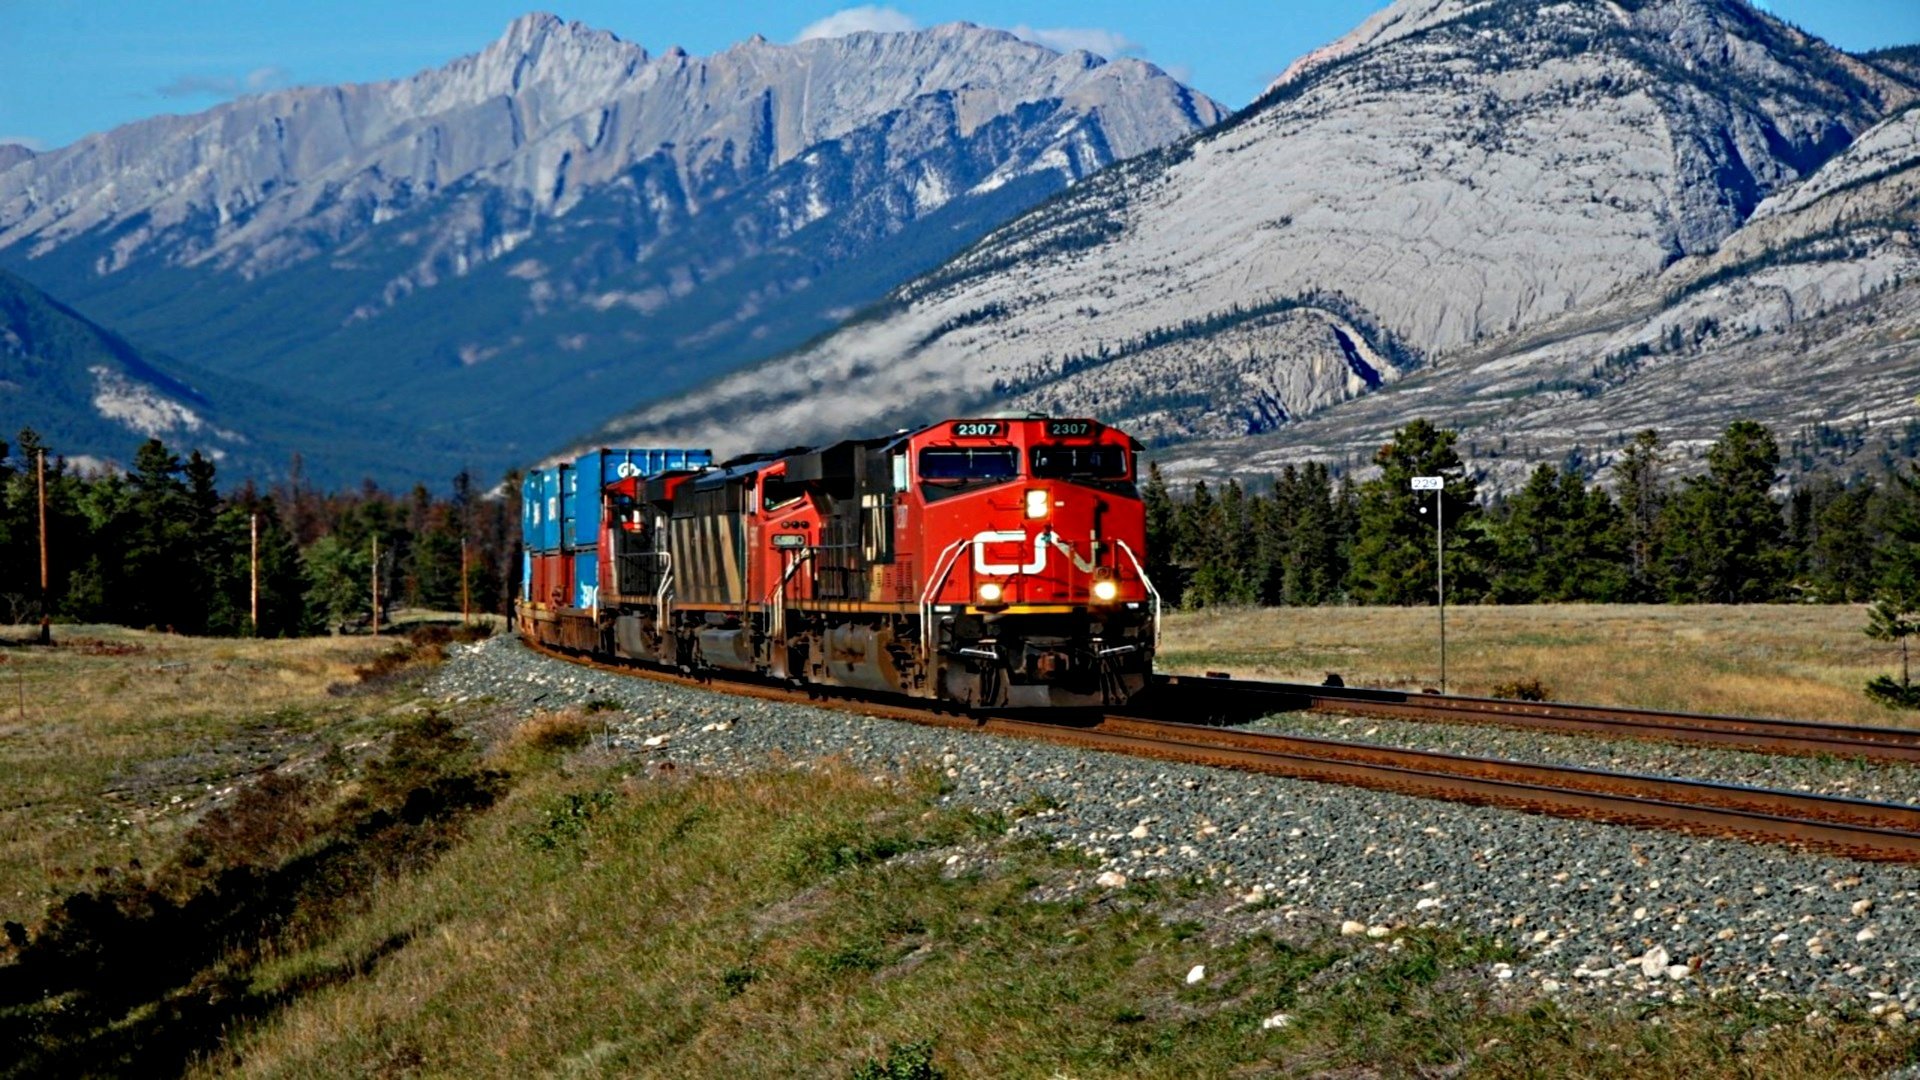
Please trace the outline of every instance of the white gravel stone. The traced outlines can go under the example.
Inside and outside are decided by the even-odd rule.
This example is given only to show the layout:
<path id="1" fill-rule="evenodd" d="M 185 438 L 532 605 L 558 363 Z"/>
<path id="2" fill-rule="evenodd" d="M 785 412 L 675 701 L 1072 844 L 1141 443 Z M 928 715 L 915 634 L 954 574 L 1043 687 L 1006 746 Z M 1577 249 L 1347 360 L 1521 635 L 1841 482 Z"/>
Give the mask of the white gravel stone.
<path id="1" fill-rule="evenodd" d="M 1647 978 L 1658 978 L 1668 967 L 1670 957 L 1668 951 L 1663 946 L 1655 946 L 1644 953 L 1639 961 L 1642 972 Z"/>
<path id="2" fill-rule="evenodd" d="M 1202 981 L 1206 975 L 1206 968 L 1204 964 L 1193 965 L 1187 974 L 1185 980 L 1188 985 L 1196 984 Z"/>

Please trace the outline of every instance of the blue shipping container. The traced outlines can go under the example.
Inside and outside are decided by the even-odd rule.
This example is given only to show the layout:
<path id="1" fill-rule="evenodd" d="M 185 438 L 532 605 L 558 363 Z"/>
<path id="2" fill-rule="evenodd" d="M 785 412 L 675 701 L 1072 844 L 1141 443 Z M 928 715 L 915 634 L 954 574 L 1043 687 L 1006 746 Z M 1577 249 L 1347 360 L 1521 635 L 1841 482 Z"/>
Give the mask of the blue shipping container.
<path id="1" fill-rule="evenodd" d="M 541 515 L 537 529 L 539 540 L 536 550 L 544 552 L 558 551 L 561 546 L 561 522 L 562 518 L 561 473 L 554 468 L 540 471 L 540 487 Z"/>
<path id="2" fill-rule="evenodd" d="M 573 604 L 576 608 L 586 610 L 598 610 L 597 571 L 597 554 L 589 552 L 581 552 L 573 555 L 574 576 L 575 576 Z"/>
<path id="3" fill-rule="evenodd" d="M 531 470 L 525 478 L 522 487 L 522 542 L 525 549 L 531 552 L 545 552 L 557 549 L 559 539 L 555 521 L 557 501 L 550 499 L 549 492 L 554 476 L 552 470 Z"/>
<path id="4" fill-rule="evenodd" d="M 712 464 L 712 452 L 706 450 L 639 448 L 602 449 L 577 458 L 570 472 L 580 487 L 568 513 L 567 544 L 570 550 L 597 549 L 601 509 L 600 488 L 631 477 L 702 468 Z M 599 487 L 590 489 L 586 486 L 596 477 Z"/>

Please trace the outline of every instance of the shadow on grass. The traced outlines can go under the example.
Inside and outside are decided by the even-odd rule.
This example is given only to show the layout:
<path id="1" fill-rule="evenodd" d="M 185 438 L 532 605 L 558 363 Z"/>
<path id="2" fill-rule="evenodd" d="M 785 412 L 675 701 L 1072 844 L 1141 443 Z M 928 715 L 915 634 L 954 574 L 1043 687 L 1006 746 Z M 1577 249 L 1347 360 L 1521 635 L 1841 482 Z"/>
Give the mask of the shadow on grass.
<path id="1" fill-rule="evenodd" d="M 431 715 L 397 737 L 385 759 L 370 766 L 358 796 L 326 806 L 322 781 L 271 775 L 195 825 L 175 860 L 150 876 L 74 893 L 52 907 L 37 935 L 12 924 L 13 963 L 0 967 L 0 1077 L 178 1073 L 196 1056 L 212 1051 L 233 1026 L 257 1019 L 304 994 L 362 976 L 410 939 L 397 934 L 348 962 L 266 988 L 256 984 L 251 969 L 276 944 L 320 935 L 356 906 L 376 881 L 425 869 L 461 835 L 469 818 L 491 806 L 505 789 L 505 774 L 475 769 L 465 742 L 445 720 Z"/>

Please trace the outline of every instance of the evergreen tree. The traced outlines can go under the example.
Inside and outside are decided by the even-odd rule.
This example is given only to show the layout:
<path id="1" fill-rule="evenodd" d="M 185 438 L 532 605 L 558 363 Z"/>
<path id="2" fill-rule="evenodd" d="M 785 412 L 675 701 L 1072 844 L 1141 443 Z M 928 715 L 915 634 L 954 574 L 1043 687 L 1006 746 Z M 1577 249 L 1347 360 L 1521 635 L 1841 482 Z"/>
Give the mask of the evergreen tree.
<path id="1" fill-rule="evenodd" d="M 1256 541 L 1252 534 L 1248 501 L 1237 480 L 1230 479 L 1222 489 L 1218 502 L 1213 505 L 1210 520 L 1194 522 L 1201 530 L 1194 543 L 1195 571 L 1190 593 L 1196 606 L 1225 606 L 1251 604 L 1255 600 L 1249 573 Z"/>
<path id="2" fill-rule="evenodd" d="M 1279 585 L 1279 601 L 1294 606 L 1320 605 L 1336 599 L 1345 573 L 1343 548 L 1343 512 L 1325 463 L 1311 462 L 1291 476 L 1286 502 L 1292 518 Z"/>
<path id="3" fill-rule="evenodd" d="M 1901 671 L 1899 682 L 1885 676 L 1878 677 L 1867 684 L 1867 695 L 1890 706 L 1910 708 L 1920 707 L 1920 690 L 1911 681 L 1908 640 L 1920 631 L 1920 466 L 1914 470 L 1896 475 L 1887 514 L 1887 537 L 1881 546 L 1876 585 L 1866 633 L 1873 639 L 1897 643 L 1900 647 Z"/>
<path id="4" fill-rule="evenodd" d="M 107 596 L 108 607 L 117 620 L 133 625 L 193 632 L 204 629 L 206 587 L 201 575 L 197 540 L 193 533 L 193 510 L 187 486 L 181 477 L 185 466 L 159 439 L 149 439 L 137 452 L 129 481 L 131 520 L 124 549 L 125 581 Z"/>
<path id="5" fill-rule="evenodd" d="M 1874 519 L 1881 497 L 1880 487 L 1868 480 L 1849 488 L 1828 482 L 1805 489 L 1810 525 L 1800 557 L 1801 576 L 1814 598 L 1829 603 L 1863 602 L 1871 598 L 1875 584 L 1873 571 L 1878 534 Z"/>
<path id="6" fill-rule="evenodd" d="M 1466 474 L 1455 447 L 1458 435 L 1419 418 L 1405 426 L 1373 457 L 1383 474 L 1360 485 L 1357 513 L 1357 533 L 1353 542 L 1348 587 L 1364 603 L 1403 605 L 1434 602 L 1437 576 L 1434 495 L 1410 490 L 1413 476 L 1444 476 L 1440 502 L 1445 528 L 1449 534 L 1448 587 L 1450 596 L 1465 597 L 1475 595 L 1476 555 L 1461 542 L 1473 535 L 1468 528 L 1478 513 L 1476 481 Z"/>
<path id="7" fill-rule="evenodd" d="M 1176 552 L 1180 543 L 1179 526 L 1179 509 L 1172 498 L 1158 463 L 1149 465 L 1148 479 L 1142 493 L 1145 517 L 1147 550 L 1144 554 L 1147 572 L 1166 605 L 1179 606 L 1183 592 L 1184 576 L 1180 569 Z"/>
<path id="8" fill-rule="evenodd" d="M 1613 501 L 1598 489 L 1588 490 L 1578 473 L 1540 464 L 1521 491 L 1507 501 L 1491 531 L 1496 563 L 1490 597 L 1500 603 L 1603 601 L 1618 599 L 1626 588 L 1624 548 L 1621 526 Z"/>
<path id="9" fill-rule="evenodd" d="M 322 620 L 308 610 L 306 599 L 310 586 L 304 559 L 291 532 L 283 524 L 275 500 L 269 498 L 243 505 L 247 511 L 260 513 L 259 551 L 260 569 L 259 625 L 252 632 L 261 637 L 292 637 L 315 632 L 324 626 Z"/>
<path id="10" fill-rule="evenodd" d="M 344 533 L 335 533 L 321 538 L 307 549 L 305 555 L 308 587 L 304 602 L 308 609 L 323 619 L 328 627 L 343 630 L 371 616 L 370 575 L 371 546 L 350 540 Z"/>
<path id="11" fill-rule="evenodd" d="M 1770 430 L 1755 421 L 1734 421 L 1708 452 L 1708 474 L 1690 479 L 1663 519 L 1665 572 L 1670 598 L 1682 602 L 1739 603 L 1773 601 L 1785 595 L 1793 560 L 1785 542 L 1785 523 L 1781 506 L 1770 493 L 1777 476 L 1779 450 Z"/>
<path id="12" fill-rule="evenodd" d="M 1664 595 L 1664 582 L 1660 579 L 1662 539 L 1659 526 L 1669 497 L 1660 472 L 1664 463 L 1659 434 L 1650 428 L 1639 432 L 1614 466 L 1627 564 L 1627 580 L 1623 599 L 1638 601 L 1652 600 Z"/>

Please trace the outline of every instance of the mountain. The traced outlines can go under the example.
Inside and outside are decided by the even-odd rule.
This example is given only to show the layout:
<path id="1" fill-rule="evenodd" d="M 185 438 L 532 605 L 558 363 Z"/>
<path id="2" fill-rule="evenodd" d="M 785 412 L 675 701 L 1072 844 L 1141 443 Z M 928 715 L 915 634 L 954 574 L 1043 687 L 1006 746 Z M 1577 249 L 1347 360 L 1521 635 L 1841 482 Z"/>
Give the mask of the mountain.
<path id="1" fill-rule="evenodd" d="M 196 115 L 145 120 L 0 170 L 0 259 L 82 310 L 150 346 L 216 371 L 305 394 L 359 420 L 367 434 L 422 430 L 482 468 L 516 464 L 644 394 L 663 395 L 809 337 L 1020 212 L 1114 161 L 1155 148 L 1218 120 L 1223 111 L 1145 62 L 1058 53 L 1002 32 L 959 23 L 905 35 L 864 33 L 781 46 L 756 38 L 710 57 L 647 50 L 580 24 L 529 14 L 482 52 L 406 79 L 376 84 L 295 89 L 242 99 Z"/>
<path id="2" fill-rule="evenodd" d="M 16 143 L 0 143 L 0 171 L 6 170 L 17 164 L 31 159 L 36 156 L 30 148 Z"/>
<path id="3" fill-rule="evenodd" d="M 1539 461 L 1606 465 L 1636 431 L 1659 430 L 1680 462 L 1696 460 L 1730 420 L 1753 416 L 1774 426 L 1792 469 L 1870 473 L 1894 461 L 1920 456 L 1920 231 L 1920 106 L 1911 106 L 1864 133 L 1849 149 L 1803 182 L 1761 204 L 1747 223 L 1709 255 L 1682 260 L 1648 285 L 1518 335 L 1461 354 L 1364 399 L 1255 439 L 1190 442 L 1175 453 L 1186 472 L 1261 475 L 1308 456 L 1363 463 L 1391 430 L 1417 415 L 1465 429 L 1470 456 L 1497 487 L 1517 485 Z"/>
<path id="4" fill-rule="evenodd" d="M 737 446 L 744 416 L 794 442 L 836 430 L 904 423 L 933 413 L 999 408 L 1094 414 L 1162 444 L 1216 438 L 1224 461 L 1242 437 L 1285 430 L 1421 372 L 1441 372 L 1470 356 L 1654 283 L 1675 266 L 1712 256 L 1772 199 L 1794 188 L 1915 97 L 1917 85 L 1896 67 L 1846 55 L 1738 0 L 1562 0 L 1400 0 L 1340 41 L 1299 61 L 1254 105 L 1203 134 L 1111 169 L 1000 229 L 828 338 L 672 402 L 638 409 L 601 432 L 604 438 L 681 438 Z"/>
<path id="5" fill-rule="evenodd" d="M 145 353 L 120 335 L 96 324 L 19 277 L 0 270 L 0 440 L 10 441 L 22 427 L 33 427 L 55 452 L 82 463 L 124 466 L 144 439 L 157 437 L 182 454 L 196 448 L 212 457 L 225 473 L 269 480 L 284 476 L 296 451 L 314 464 L 307 476 L 319 483 L 338 487 L 377 473 L 400 482 L 444 483 L 448 474 L 416 467 L 413 462 L 453 451 L 404 438 L 378 442 L 357 439 L 311 403 Z"/>

